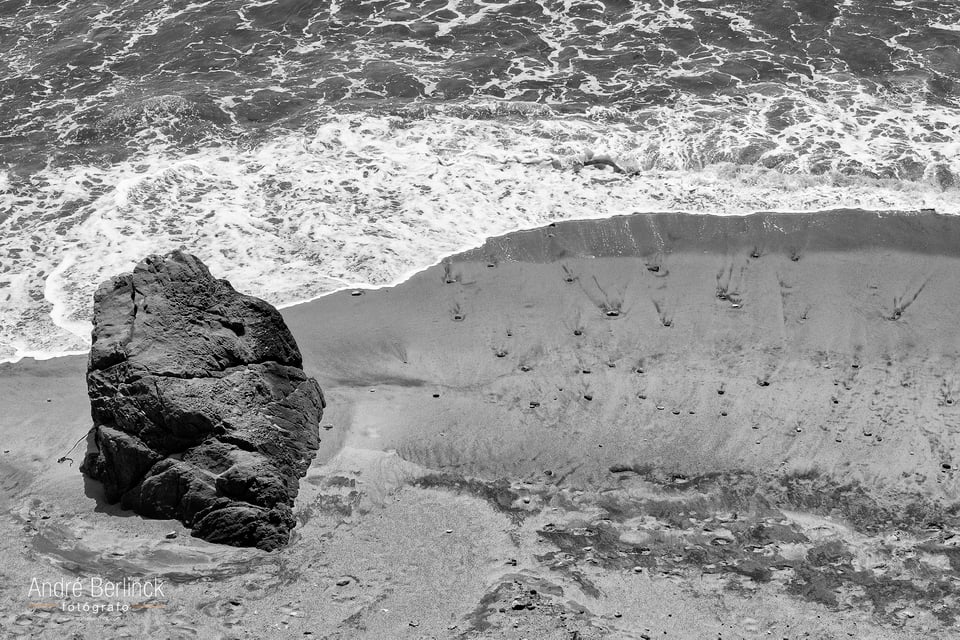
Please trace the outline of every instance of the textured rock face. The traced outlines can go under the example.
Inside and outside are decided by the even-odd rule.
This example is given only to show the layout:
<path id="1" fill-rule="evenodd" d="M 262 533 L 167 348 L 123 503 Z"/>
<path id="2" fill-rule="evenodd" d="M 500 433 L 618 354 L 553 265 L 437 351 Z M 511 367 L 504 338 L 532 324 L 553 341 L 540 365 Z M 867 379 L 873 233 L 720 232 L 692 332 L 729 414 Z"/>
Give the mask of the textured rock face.
<path id="1" fill-rule="evenodd" d="M 180 519 L 197 536 L 213 542 L 273 549 L 286 543 L 295 521 L 291 509 L 300 481 L 318 447 L 318 425 L 325 403 L 320 387 L 303 373 L 300 351 L 277 310 L 262 300 L 237 293 L 227 281 L 214 279 L 202 261 L 180 251 L 146 258 L 129 274 L 123 274 L 102 284 L 94 296 L 94 328 L 87 377 L 97 451 L 89 453 L 80 470 L 103 483 L 108 500 L 148 517 Z"/>

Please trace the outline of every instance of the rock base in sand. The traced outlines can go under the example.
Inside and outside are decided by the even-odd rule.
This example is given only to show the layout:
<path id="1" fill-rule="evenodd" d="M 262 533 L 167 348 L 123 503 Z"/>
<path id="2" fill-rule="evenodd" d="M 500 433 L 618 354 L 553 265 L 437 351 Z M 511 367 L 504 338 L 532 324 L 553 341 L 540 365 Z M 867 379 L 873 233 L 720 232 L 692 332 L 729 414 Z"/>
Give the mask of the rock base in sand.
<path id="1" fill-rule="evenodd" d="M 216 280 L 198 259 L 180 251 L 146 258 L 133 271 L 105 282 L 95 294 L 93 342 L 88 365 L 87 381 L 94 422 L 95 451 L 88 454 L 81 471 L 103 483 L 107 500 L 148 517 L 181 519 L 199 537 L 213 542 L 273 549 L 285 544 L 295 523 L 291 509 L 300 481 L 318 447 L 318 426 L 325 403 L 320 386 L 304 374 L 299 349 L 279 313 L 267 302 L 237 293 L 226 280 Z"/>

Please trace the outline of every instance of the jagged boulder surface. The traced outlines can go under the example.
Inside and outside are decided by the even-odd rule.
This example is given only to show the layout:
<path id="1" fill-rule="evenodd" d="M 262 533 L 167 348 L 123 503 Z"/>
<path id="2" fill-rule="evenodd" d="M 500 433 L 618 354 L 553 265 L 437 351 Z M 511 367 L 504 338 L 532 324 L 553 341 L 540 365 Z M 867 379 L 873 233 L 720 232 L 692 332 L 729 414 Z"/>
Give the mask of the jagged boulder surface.
<path id="1" fill-rule="evenodd" d="M 179 519 L 197 536 L 213 542 L 271 550 L 286 544 L 295 521 L 291 510 L 300 482 L 319 446 L 318 427 L 325 403 L 320 386 L 303 372 L 301 354 L 277 309 L 262 300 L 236 292 L 226 280 L 215 279 L 200 259 L 177 250 L 165 256 L 149 256 L 132 271 L 101 284 L 94 297 L 94 329 L 87 376 L 96 450 L 88 454 L 80 470 L 103 483 L 107 500 L 148 517 Z"/>

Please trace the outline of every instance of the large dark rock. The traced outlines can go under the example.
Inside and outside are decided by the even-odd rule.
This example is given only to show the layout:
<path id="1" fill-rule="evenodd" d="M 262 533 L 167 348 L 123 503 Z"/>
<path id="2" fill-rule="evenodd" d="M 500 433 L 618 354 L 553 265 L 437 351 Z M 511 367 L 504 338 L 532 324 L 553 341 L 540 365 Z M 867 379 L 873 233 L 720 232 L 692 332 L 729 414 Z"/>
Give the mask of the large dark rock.
<path id="1" fill-rule="evenodd" d="M 80 470 L 103 483 L 107 500 L 149 517 L 180 519 L 197 536 L 213 542 L 273 549 L 286 543 L 295 521 L 291 509 L 300 481 L 318 447 L 318 425 L 325 403 L 320 387 L 303 373 L 300 351 L 277 310 L 262 300 L 237 293 L 226 280 L 216 280 L 198 258 L 178 251 L 163 256 L 149 256 L 129 274 L 123 274 L 102 284 L 94 295 L 94 329 L 87 376 L 97 450 L 88 454 Z"/>

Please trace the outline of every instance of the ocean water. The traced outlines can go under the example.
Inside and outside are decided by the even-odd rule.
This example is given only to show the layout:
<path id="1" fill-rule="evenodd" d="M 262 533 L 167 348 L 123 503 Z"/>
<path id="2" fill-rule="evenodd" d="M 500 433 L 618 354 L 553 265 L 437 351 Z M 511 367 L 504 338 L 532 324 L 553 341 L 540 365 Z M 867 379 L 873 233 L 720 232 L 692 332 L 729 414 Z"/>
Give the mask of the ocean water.
<path id="1" fill-rule="evenodd" d="M 388 284 L 491 235 L 563 219 L 670 210 L 736 215 L 757 211 L 841 209 L 960 211 L 960 3 L 953 0 L 262 0 L 254 2 L 231 0 L 0 0 L 0 362 L 86 351 L 92 294 L 98 284 L 150 254 L 183 246 L 240 289 L 284 306 L 345 287 Z"/>

